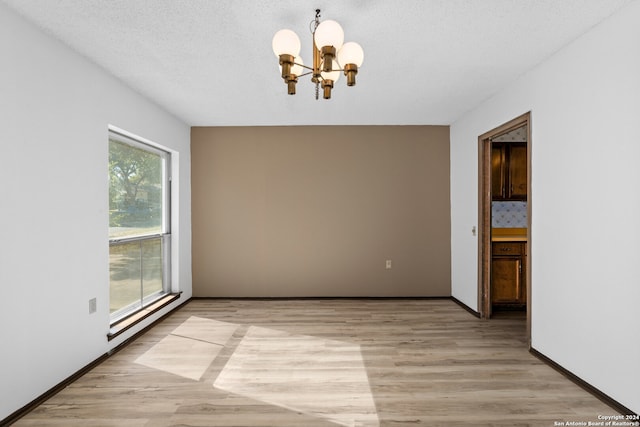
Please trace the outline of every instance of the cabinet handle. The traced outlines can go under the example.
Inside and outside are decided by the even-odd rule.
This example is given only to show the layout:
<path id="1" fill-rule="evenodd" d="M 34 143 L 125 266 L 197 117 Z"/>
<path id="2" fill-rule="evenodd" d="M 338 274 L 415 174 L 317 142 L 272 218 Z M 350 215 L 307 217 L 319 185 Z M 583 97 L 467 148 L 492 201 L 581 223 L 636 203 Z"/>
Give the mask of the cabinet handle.
<path id="1" fill-rule="evenodd" d="M 511 248 L 504 247 L 499 250 L 503 251 L 511 251 Z"/>

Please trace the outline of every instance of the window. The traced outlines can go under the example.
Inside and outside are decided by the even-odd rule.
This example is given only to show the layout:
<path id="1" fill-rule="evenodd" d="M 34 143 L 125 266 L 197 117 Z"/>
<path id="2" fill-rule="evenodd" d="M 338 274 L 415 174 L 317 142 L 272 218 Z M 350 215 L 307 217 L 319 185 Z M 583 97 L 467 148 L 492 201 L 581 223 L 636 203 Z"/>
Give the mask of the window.
<path id="1" fill-rule="evenodd" d="M 133 138 L 110 130 L 109 135 L 109 193 L 110 315 L 112 325 L 143 309 L 168 293 L 170 288 L 170 154 L 164 151 Z"/>

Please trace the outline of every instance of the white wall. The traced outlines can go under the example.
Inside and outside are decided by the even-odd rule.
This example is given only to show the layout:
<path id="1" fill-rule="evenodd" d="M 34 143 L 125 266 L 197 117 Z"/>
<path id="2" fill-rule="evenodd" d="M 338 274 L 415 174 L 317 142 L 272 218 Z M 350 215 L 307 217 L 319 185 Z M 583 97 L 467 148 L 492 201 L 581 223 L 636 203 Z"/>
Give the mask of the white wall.
<path id="1" fill-rule="evenodd" d="M 640 71 L 640 2 L 634 2 L 557 53 L 497 95 L 453 124 L 451 129 L 452 219 L 452 294 L 473 308 L 477 308 L 477 242 L 469 230 L 477 221 L 477 136 L 527 111 L 532 111 L 532 243 L 532 346 L 578 376 L 634 411 L 640 413 L 640 393 L 636 390 L 640 379 L 640 319 L 637 314 L 640 297 L 640 244 Z"/>
<path id="2" fill-rule="evenodd" d="M 174 200 L 179 209 L 174 226 L 176 256 L 179 260 L 174 279 L 184 293 L 181 303 L 191 296 L 190 211 L 190 128 L 60 43 L 44 35 L 0 4 L 0 108 L 1 140 L 0 163 L 0 290 L 0 420 L 7 416 L 135 333 L 141 326 L 108 343 L 106 337 L 109 327 L 108 298 L 108 191 L 107 168 L 109 123 L 173 149 L 178 159 L 179 200 Z M 97 297 L 98 313 L 88 314 L 88 300 Z"/>

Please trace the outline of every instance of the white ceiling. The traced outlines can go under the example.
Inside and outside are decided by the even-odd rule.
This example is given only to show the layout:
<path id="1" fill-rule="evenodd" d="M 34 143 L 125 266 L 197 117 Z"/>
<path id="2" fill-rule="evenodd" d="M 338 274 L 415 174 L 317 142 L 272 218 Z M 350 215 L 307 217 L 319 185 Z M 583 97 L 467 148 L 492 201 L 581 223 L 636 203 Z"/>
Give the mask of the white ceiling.
<path id="1" fill-rule="evenodd" d="M 190 125 L 196 126 L 279 125 L 449 124 L 604 19 L 633 0 L 319 0 L 313 2 L 296 0 L 0 0 L 45 30 L 104 68 Z M 354 87 L 347 87 L 343 76 L 336 84 L 331 101 L 315 100 L 313 84 L 304 77 L 298 84 L 296 96 L 289 96 L 279 74 L 277 59 L 271 49 L 272 35 L 281 28 L 292 28 L 301 38 L 303 60 L 310 63 L 311 43 L 309 24 L 314 17 L 316 8 L 322 9 L 322 19 L 334 19 L 342 24 L 346 41 L 358 41 L 365 50 L 365 59 Z"/>

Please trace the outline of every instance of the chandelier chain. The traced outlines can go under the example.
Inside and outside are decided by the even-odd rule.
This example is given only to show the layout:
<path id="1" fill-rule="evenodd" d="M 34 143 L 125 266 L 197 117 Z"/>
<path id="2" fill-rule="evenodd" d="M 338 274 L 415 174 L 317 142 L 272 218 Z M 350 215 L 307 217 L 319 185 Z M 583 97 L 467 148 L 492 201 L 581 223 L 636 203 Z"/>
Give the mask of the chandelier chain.
<path id="1" fill-rule="evenodd" d="M 314 19 L 310 22 L 309 27 L 311 34 L 314 34 L 316 30 L 320 23 L 320 19 L 321 15 L 320 13 L 320 9 L 316 9 L 316 15 Z"/>

